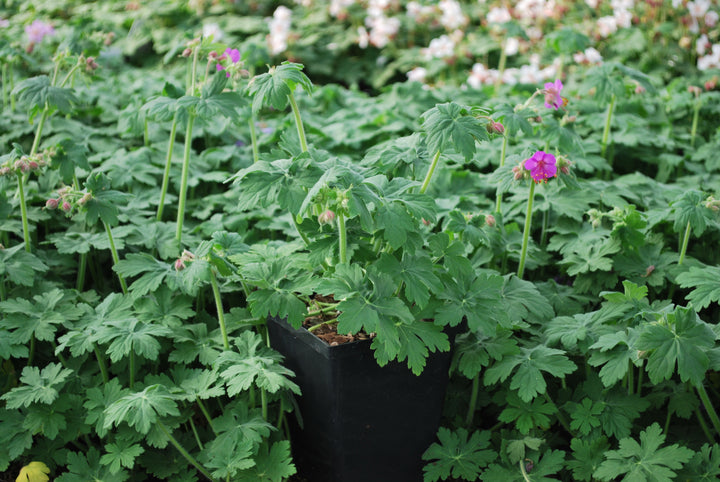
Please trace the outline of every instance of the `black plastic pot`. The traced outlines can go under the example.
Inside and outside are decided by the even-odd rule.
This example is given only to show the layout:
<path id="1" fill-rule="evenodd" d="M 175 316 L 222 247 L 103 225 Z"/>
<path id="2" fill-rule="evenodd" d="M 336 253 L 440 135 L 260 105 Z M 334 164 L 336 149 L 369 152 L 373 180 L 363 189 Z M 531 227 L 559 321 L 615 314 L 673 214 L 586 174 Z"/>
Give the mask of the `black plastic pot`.
<path id="1" fill-rule="evenodd" d="M 302 424 L 291 424 L 292 449 L 299 476 L 311 482 L 422 482 L 422 454 L 434 441 L 441 417 L 451 357 L 449 352 L 431 354 L 422 375 L 416 376 L 403 364 L 392 362 L 384 367 L 377 366 L 368 340 L 330 346 L 304 329 L 295 330 L 283 320 L 271 319 L 268 323 L 271 345 L 286 357 L 285 365 L 296 373 L 296 380 L 302 391 L 298 403 Z"/>

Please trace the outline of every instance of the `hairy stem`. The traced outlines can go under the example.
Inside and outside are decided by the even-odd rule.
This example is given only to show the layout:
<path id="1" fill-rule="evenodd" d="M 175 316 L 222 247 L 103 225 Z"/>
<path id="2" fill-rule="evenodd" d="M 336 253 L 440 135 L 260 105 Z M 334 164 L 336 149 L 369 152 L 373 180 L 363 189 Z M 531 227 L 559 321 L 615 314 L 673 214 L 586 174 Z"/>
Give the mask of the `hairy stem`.
<path id="1" fill-rule="evenodd" d="M 172 159 L 174 149 L 178 120 L 177 112 L 173 118 L 167 150 L 166 160 L 162 183 L 160 199 L 156 217 L 157 221 L 161 221 L 164 208 L 165 200 L 168 188 Z"/>
<path id="2" fill-rule="evenodd" d="M 196 397 L 196 401 L 201 411 L 205 417 L 207 421 L 209 426 L 215 435 L 217 436 L 217 433 L 212 423 L 212 419 L 207 409 L 201 399 L 197 396 Z"/>
<path id="3" fill-rule="evenodd" d="M 93 350 L 96 357 L 101 374 L 104 384 L 108 384 L 109 380 L 108 372 L 104 356 L 93 342 Z"/>
<path id="4" fill-rule="evenodd" d="M 190 425 L 196 441 L 198 447 L 201 451 L 205 449 L 201 441 L 195 425 L 191 416 L 189 419 Z"/>
<path id="5" fill-rule="evenodd" d="M 465 420 L 465 425 L 469 428 L 472 424 L 473 419 L 476 408 L 478 395 L 479 391 L 480 381 L 479 373 L 472 379 L 472 384 L 471 395 Z"/>
<path id="6" fill-rule="evenodd" d="M 209 480 L 214 482 L 214 480 L 208 471 L 200 465 L 194 457 L 176 440 L 162 422 L 159 420 L 155 423 L 161 431 L 166 435 L 170 442 L 190 464 L 194 466 L 197 470 Z"/>
<path id="7" fill-rule="evenodd" d="M 259 148 L 257 138 L 254 115 L 251 114 L 251 116 L 248 122 L 250 130 L 251 141 L 251 145 L 253 154 L 253 162 L 256 163 L 259 161 Z"/>
<path id="8" fill-rule="evenodd" d="M 31 246 L 29 230 L 29 225 L 28 220 L 23 177 L 22 173 L 17 173 L 18 185 L 18 189 L 20 201 L 21 214 L 23 235 L 25 247 L 26 252 L 31 253 Z"/>
<path id="9" fill-rule="evenodd" d="M 706 390 L 702 382 L 695 385 L 696 390 L 700 398 L 714 428 L 717 434 L 720 435 L 720 419 Z"/>
<path id="10" fill-rule="evenodd" d="M 432 176 L 437 166 L 440 156 L 440 151 L 438 150 L 435 155 L 432 161 L 429 169 L 426 175 L 422 185 L 420 189 L 421 194 L 425 193 L 429 185 Z"/>
<path id="11" fill-rule="evenodd" d="M 268 415 L 268 408 L 267 393 L 265 389 L 261 387 L 261 410 L 262 416 L 264 421 L 267 421 Z"/>
<path id="12" fill-rule="evenodd" d="M 601 157 L 605 158 L 608 145 L 609 137 L 610 133 L 611 121 L 616 98 L 615 94 L 612 94 L 611 99 L 606 112 L 606 116 L 604 129 L 602 137 L 601 148 Z M 608 159 L 610 166 L 612 166 L 612 162 Z"/>
<path id="13" fill-rule="evenodd" d="M 78 265 L 78 270 L 76 282 L 76 287 L 77 291 L 82 292 L 84 287 L 85 276 L 87 267 L 87 252 L 81 253 Z"/>
<path id="14" fill-rule="evenodd" d="M 529 238 L 531 223 L 533 202 L 535 186 L 535 182 L 531 181 L 525 220 L 521 253 L 517 276 L 521 279 L 523 278 Z"/>
<path id="15" fill-rule="evenodd" d="M 507 134 L 504 134 L 503 137 L 500 162 L 499 167 L 504 167 L 506 156 L 506 152 L 508 140 Z M 498 188 L 496 195 L 496 205 L 495 212 L 500 214 L 501 210 L 502 198 L 502 194 Z"/>
<path id="16" fill-rule="evenodd" d="M 699 99 L 694 104 L 693 116 L 691 130 L 691 137 L 690 142 L 691 148 L 694 147 L 696 137 L 700 111 L 701 103 Z"/>
<path id="17" fill-rule="evenodd" d="M 107 223 L 103 221 L 103 224 L 108 237 L 109 244 L 114 265 L 117 265 L 119 262 L 119 258 L 117 250 L 114 241 L 111 229 Z M 118 278 L 123 292 L 123 294 L 127 295 L 128 291 L 127 285 L 123 277 L 120 273 L 117 273 Z"/>
<path id="18" fill-rule="evenodd" d="M 525 460 L 521 460 L 519 461 L 519 465 L 521 472 L 521 473 L 525 482 L 531 482 L 531 479 L 529 478 L 527 473 L 525 469 L 525 463 L 524 465 Z"/>
<path id="19" fill-rule="evenodd" d="M 348 263 L 347 254 L 347 236 L 345 222 L 344 214 L 340 210 L 337 214 L 338 227 L 339 241 L 339 253 L 340 263 Z"/>
<path id="20" fill-rule="evenodd" d="M 678 265 L 682 265 L 685 257 L 688 245 L 691 229 L 690 222 L 688 221 L 685 231 L 680 252 L 679 260 L 678 261 Z"/>
<path id="21" fill-rule="evenodd" d="M 191 113 L 188 117 L 185 138 L 183 165 L 181 177 L 181 183 L 178 204 L 178 209 L 176 225 L 176 239 L 180 247 L 182 237 L 182 232 L 186 202 L 190 160 L 192 139 L 192 134 L 195 117 L 195 115 Z"/>
<path id="22" fill-rule="evenodd" d="M 230 347 L 227 332 L 224 315 L 222 302 L 219 288 L 216 276 L 214 270 L 211 269 L 211 274 L 210 279 L 217 311 L 219 323 L 223 339 L 224 350 L 230 350 Z"/>
<path id="23" fill-rule="evenodd" d="M 300 142 L 302 152 L 308 152 L 308 147 L 303 124 L 299 109 L 294 96 L 291 92 L 288 96 L 290 103 L 294 116 L 297 130 Z"/>

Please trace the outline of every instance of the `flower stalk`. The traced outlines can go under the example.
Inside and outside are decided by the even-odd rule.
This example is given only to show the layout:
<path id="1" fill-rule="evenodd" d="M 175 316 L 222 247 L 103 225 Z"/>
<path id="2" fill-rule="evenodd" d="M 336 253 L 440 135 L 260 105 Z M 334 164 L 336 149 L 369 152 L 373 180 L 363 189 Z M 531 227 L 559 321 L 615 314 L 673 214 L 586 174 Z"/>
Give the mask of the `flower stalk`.
<path id="1" fill-rule="evenodd" d="M 112 257 L 114 265 L 117 265 L 119 262 L 119 258 L 110 226 L 106 222 L 102 221 L 108 238 Z M 123 276 L 119 273 L 117 273 L 118 278 L 123 292 L 123 294 L 127 295 L 128 291 L 127 285 L 125 281 Z"/>
<path id="2" fill-rule="evenodd" d="M 294 115 L 296 126 L 299 138 L 302 152 L 308 152 L 308 146 L 307 142 L 303 123 L 297 103 L 294 96 L 292 92 L 288 96 L 289 101 Z"/>
<path id="3" fill-rule="evenodd" d="M 687 249 L 691 230 L 691 226 L 688 220 L 685 231 L 680 251 L 680 257 L 679 255 L 678 266 L 683 264 Z"/>
<path id="4" fill-rule="evenodd" d="M 527 206 L 526 215 L 523 234 L 523 238 L 520 258 L 517 275 L 521 280 L 523 277 L 527 253 L 532 214 L 533 202 L 535 187 L 535 182 L 531 182 Z"/>
<path id="5" fill-rule="evenodd" d="M 615 94 L 612 94 L 607 110 L 604 129 L 602 137 L 601 146 L 601 157 L 606 158 L 607 148 L 608 147 L 611 124 L 612 117 L 616 98 Z M 612 166 L 612 163 L 610 159 L 607 159 L 610 165 Z"/>
<path id="6" fill-rule="evenodd" d="M 172 123 L 169 139 L 166 158 L 160 197 L 156 218 L 157 221 L 161 221 L 163 213 L 165 201 L 169 183 L 169 179 L 174 148 L 178 121 L 178 116 L 175 112 Z"/>
<path id="7" fill-rule="evenodd" d="M 25 251 L 29 253 L 31 252 L 31 247 L 29 229 L 26 200 L 25 197 L 24 187 L 23 172 L 17 172 L 18 185 L 18 189 L 20 201 L 21 212 L 22 228 L 25 247 Z"/>
<path id="8" fill-rule="evenodd" d="M 166 426 L 159 420 L 156 422 L 156 426 L 163 432 L 170 442 L 190 464 L 194 467 L 204 476 L 210 481 L 214 481 L 214 480 L 208 471 L 200 465 L 194 457 L 178 442 L 170 432 Z"/>
<path id="9" fill-rule="evenodd" d="M 219 324 L 221 331 L 223 339 L 223 345 L 225 350 L 230 350 L 230 348 L 224 315 L 222 302 L 219 288 L 216 276 L 214 270 L 211 269 L 211 274 L 210 279 L 217 311 Z"/>
<path id="10" fill-rule="evenodd" d="M 426 175 L 422 185 L 420 189 L 420 193 L 423 194 L 425 193 L 429 185 L 432 176 L 438 164 L 441 152 L 438 150 L 435 155 L 432 161 L 429 169 Z"/>
<path id="11" fill-rule="evenodd" d="M 337 214 L 338 227 L 339 241 L 339 255 L 340 263 L 348 263 L 347 254 L 347 235 L 346 231 L 345 218 L 342 210 L 339 210 Z"/>

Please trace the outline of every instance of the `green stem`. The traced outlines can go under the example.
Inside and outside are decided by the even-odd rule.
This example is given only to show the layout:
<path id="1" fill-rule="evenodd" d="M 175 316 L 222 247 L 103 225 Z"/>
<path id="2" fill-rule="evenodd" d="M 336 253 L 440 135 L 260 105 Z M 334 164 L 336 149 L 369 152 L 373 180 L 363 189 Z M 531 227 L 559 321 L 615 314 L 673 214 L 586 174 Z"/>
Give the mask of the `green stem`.
<path id="1" fill-rule="evenodd" d="M 262 416 L 264 421 L 267 421 L 268 415 L 268 407 L 267 394 L 265 389 L 261 387 L 261 410 Z"/>
<path id="2" fill-rule="evenodd" d="M 215 435 L 217 436 L 217 433 L 212 423 L 212 419 L 207 409 L 204 404 L 200 398 L 196 396 L 196 401 L 201 411 L 205 417 L 207 421 L 209 426 Z"/>
<path id="3" fill-rule="evenodd" d="M 21 214 L 22 222 L 22 226 L 25 248 L 26 252 L 31 253 L 31 248 L 27 210 L 24 187 L 23 174 L 18 172 L 17 176 L 18 180 L 18 188 L 20 200 Z"/>
<path id="4" fill-rule="evenodd" d="M 254 116 L 252 114 L 248 122 L 249 124 L 251 139 L 251 143 L 253 155 L 253 162 L 256 163 L 259 161 L 259 149 L 255 124 Z"/>
<path id="5" fill-rule="evenodd" d="M 574 432 L 570 428 L 569 424 L 562 413 L 560 409 L 554 402 L 546 391 L 544 397 L 548 403 L 554 407 L 557 411 L 556 415 L 559 423 L 565 429 L 567 433 L 574 436 Z"/>
<path id="6" fill-rule="evenodd" d="M 720 435 L 720 419 L 707 393 L 702 382 L 695 385 L 696 390 L 700 398 L 707 413 L 714 428 L 718 435 Z"/>
<path id="7" fill-rule="evenodd" d="M 708 427 L 706 422 L 699 408 L 695 408 L 694 411 L 699 424 L 708 441 L 712 444 L 714 443 L 714 439 L 711 432 Z"/>
<path id="8" fill-rule="evenodd" d="M 144 120 L 144 131 L 143 135 L 144 141 L 144 146 L 147 147 L 150 145 L 149 135 L 148 120 L 146 117 Z"/>
<path id="9" fill-rule="evenodd" d="M 129 383 L 130 389 L 133 389 L 134 385 L 135 373 L 135 359 L 133 347 L 131 342 L 131 345 L 129 355 Z"/>
<path id="10" fill-rule="evenodd" d="M 601 157 L 605 158 L 607 147 L 608 145 L 612 116 L 616 98 L 615 94 L 612 94 L 610 102 L 607 109 L 606 116 L 605 125 L 602 138 L 601 149 Z M 612 161 L 608 160 L 609 163 L 612 167 Z"/>
<path id="11" fill-rule="evenodd" d="M 531 223 L 533 202 L 535 186 L 535 182 L 531 181 L 524 228 L 522 247 L 517 277 L 522 279 L 524 272 L 530 229 Z"/>
<path id="12" fill-rule="evenodd" d="M 297 221 L 296 216 L 291 212 L 290 211 L 290 216 L 298 234 L 299 234 L 305 245 L 305 246 L 309 246 L 310 242 L 310 241 L 307 235 L 301 230 L 300 225 Z"/>
<path id="13" fill-rule="evenodd" d="M 219 288 L 216 276 L 214 270 L 211 269 L 211 274 L 210 279 L 214 297 L 218 316 L 218 319 L 223 339 L 224 350 L 230 350 L 230 347 L 227 332 L 224 316 L 223 307 Z"/>
<path id="14" fill-rule="evenodd" d="M 494 86 L 497 89 L 502 82 L 502 78 L 504 73 L 506 62 L 507 56 L 506 52 L 507 36 L 504 36 L 501 43 L 501 50 L 500 57 L 498 65 L 498 75 L 496 80 Z"/>
<path id="15" fill-rule="evenodd" d="M 432 161 L 429 169 L 426 175 L 422 185 L 420 189 L 421 194 L 425 193 L 429 185 L 432 176 L 437 166 L 440 156 L 440 151 L 438 150 L 435 155 Z"/>
<path id="16" fill-rule="evenodd" d="M 524 481 L 527 482 L 531 482 L 530 478 L 529 478 L 527 473 L 525 469 L 525 465 L 524 464 L 525 460 L 521 460 L 519 461 L 519 465 Z"/>
<path id="17" fill-rule="evenodd" d="M 672 416 L 672 409 L 671 411 L 669 404 L 668 407 L 663 433 L 667 434 L 669 430 L 670 423 Z"/>
<path id="18" fill-rule="evenodd" d="M 344 215 L 341 210 L 337 214 L 338 227 L 339 241 L 339 253 L 340 263 L 348 263 L 347 254 L 347 237 L 345 221 Z"/>
<path id="19" fill-rule="evenodd" d="M 302 152 L 308 152 L 308 147 L 303 124 L 302 119 L 300 115 L 299 109 L 294 96 L 291 92 L 288 96 L 294 116 L 297 130 L 300 142 Z"/>
<path id="20" fill-rule="evenodd" d="M 191 150 L 193 125 L 195 118 L 195 114 L 189 114 L 187 122 L 182 173 L 181 178 L 181 184 L 178 202 L 178 209 L 176 226 L 176 239 L 179 246 L 181 242 L 187 191 L 188 180 L 189 172 L 189 165 Z"/>
<path id="21" fill-rule="evenodd" d="M 79 254 L 80 256 L 77 276 L 76 287 L 77 291 L 82 292 L 84 286 L 85 274 L 87 266 L 87 252 Z"/>
<path id="22" fill-rule="evenodd" d="M 103 380 L 104 384 L 108 384 L 109 380 L 108 372 L 104 357 L 95 344 L 93 342 L 93 348 Z"/>
<path id="23" fill-rule="evenodd" d="M 191 427 L 193 433 L 197 444 L 200 450 L 204 450 L 204 447 L 201 441 L 199 436 L 195 425 L 191 416 L 189 420 Z"/>
<path id="24" fill-rule="evenodd" d="M 9 99 L 8 93 L 9 77 L 9 64 L 3 63 L 2 67 L 1 78 L 0 80 L 2 84 L 3 111 L 8 107 Z"/>
<path id="25" fill-rule="evenodd" d="M 39 146 L 40 139 L 42 135 L 43 128 L 48 116 L 49 110 L 48 104 L 46 102 L 45 106 L 41 115 L 37 128 L 35 136 L 32 147 L 30 152 L 30 156 L 32 156 L 36 153 Z"/>
<path id="26" fill-rule="evenodd" d="M 634 366 L 632 362 L 633 361 L 628 361 L 629 367 L 628 366 L 627 379 L 627 383 L 628 395 L 632 395 L 633 394 L 634 384 Z"/>
<path id="27" fill-rule="evenodd" d="M 689 220 L 686 227 L 684 236 L 680 252 L 680 256 L 678 261 L 678 265 L 682 265 L 685 257 L 689 240 L 691 229 Z"/>
<path id="28" fill-rule="evenodd" d="M 642 365 L 641 365 L 639 369 L 638 375 L 637 382 L 636 394 L 640 396 L 642 391 L 643 381 L 644 371 Z"/>
<path id="29" fill-rule="evenodd" d="M 162 422 L 158 420 L 156 424 L 160 429 L 167 437 L 171 443 L 189 463 L 193 466 L 210 481 L 214 481 L 214 480 L 208 471 L 201 466 L 192 455 L 188 452 L 184 448 L 172 435 Z"/>
<path id="30" fill-rule="evenodd" d="M 698 100 L 696 100 L 694 107 L 693 117 L 691 129 L 691 138 L 690 143 L 691 147 L 694 147 L 697 131 L 701 102 Z"/>
<path id="31" fill-rule="evenodd" d="M 114 265 L 117 265 L 119 262 L 119 258 L 117 250 L 114 241 L 111 229 L 109 225 L 103 220 L 103 224 L 108 237 L 109 244 Z M 127 285 L 123 277 L 120 273 L 117 273 L 118 278 L 123 292 L 123 294 L 127 295 L 128 291 Z"/>
<path id="32" fill-rule="evenodd" d="M 169 183 L 169 179 L 176 136 L 178 115 L 176 113 L 173 118 L 167 151 L 166 160 L 161 191 L 161 195 L 156 216 L 157 221 L 161 221 L 167 192 Z"/>
<path id="33" fill-rule="evenodd" d="M 508 138 L 507 134 L 503 134 L 503 139 L 501 153 L 500 163 L 499 167 L 504 167 L 506 157 L 506 153 Z M 498 188 L 496 195 L 496 210 L 495 208 L 496 213 L 500 213 L 501 211 L 502 198 L 502 194 Z"/>
<path id="34" fill-rule="evenodd" d="M 465 425 L 469 428 L 472 424 L 473 419 L 476 408 L 479 389 L 480 384 L 479 373 L 472 379 L 472 384 L 471 395 L 465 420 Z"/>
<path id="35" fill-rule="evenodd" d="M 310 333 L 311 332 L 321 327 L 321 326 L 337 322 L 337 318 L 333 318 L 329 320 L 327 320 L 312 326 L 307 329 Z"/>
<path id="36" fill-rule="evenodd" d="M 31 365 L 33 361 L 35 352 L 36 344 L 36 340 L 34 332 L 33 332 L 31 336 L 30 342 L 29 353 L 27 362 L 27 366 L 31 366 Z"/>

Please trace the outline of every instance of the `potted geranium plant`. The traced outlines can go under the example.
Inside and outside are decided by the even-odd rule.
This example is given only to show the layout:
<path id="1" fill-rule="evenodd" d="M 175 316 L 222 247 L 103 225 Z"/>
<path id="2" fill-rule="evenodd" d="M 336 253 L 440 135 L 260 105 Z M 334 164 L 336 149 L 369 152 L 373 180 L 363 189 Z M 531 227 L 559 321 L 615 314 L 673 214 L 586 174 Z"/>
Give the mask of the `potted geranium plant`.
<path id="1" fill-rule="evenodd" d="M 246 289 L 247 303 L 253 315 L 267 318 L 270 344 L 286 356 L 286 365 L 294 371 L 303 395 L 297 400 L 302 423 L 293 434 L 293 452 L 301 473 L 311 480 L 418 480 L 422 470 L 421 454 L 434 439 L 441 415 L 449 367 L 452 329 L 466 319 L 474 330 L 485 324 L 494 331 L 494 323 L 481 314 L 500 297 L 503 277 L 476 273 L 467 257 L 466 246 L 437 224 L 439 207 L 427 190 L 443 152 L 451 149 L 468 159 L 474 155 L 476 142 L 488 139 L 489 133 L 477 112 L 454 103 L 439 104 L 423 115 L 424 136 L 415 136 L 425 155 L 422 173 L 405 173 L 386 163 L 360 165 L 308 144 L 293 91 L 298 84 L 308 91 L 313 87 L 299 64 L 286 63 L 250 80 L 250 88 L 256 112 L 266 103 L 278 110 L 291 105 L 297 130 L 297 145 L 284 137 L 279 149 L 232 177 L 240 185 L 240 208 L 265 207 L 289 216 L 297 235 L 286 241 L 259 242 L 244 253 L 231 256 Z"/>

